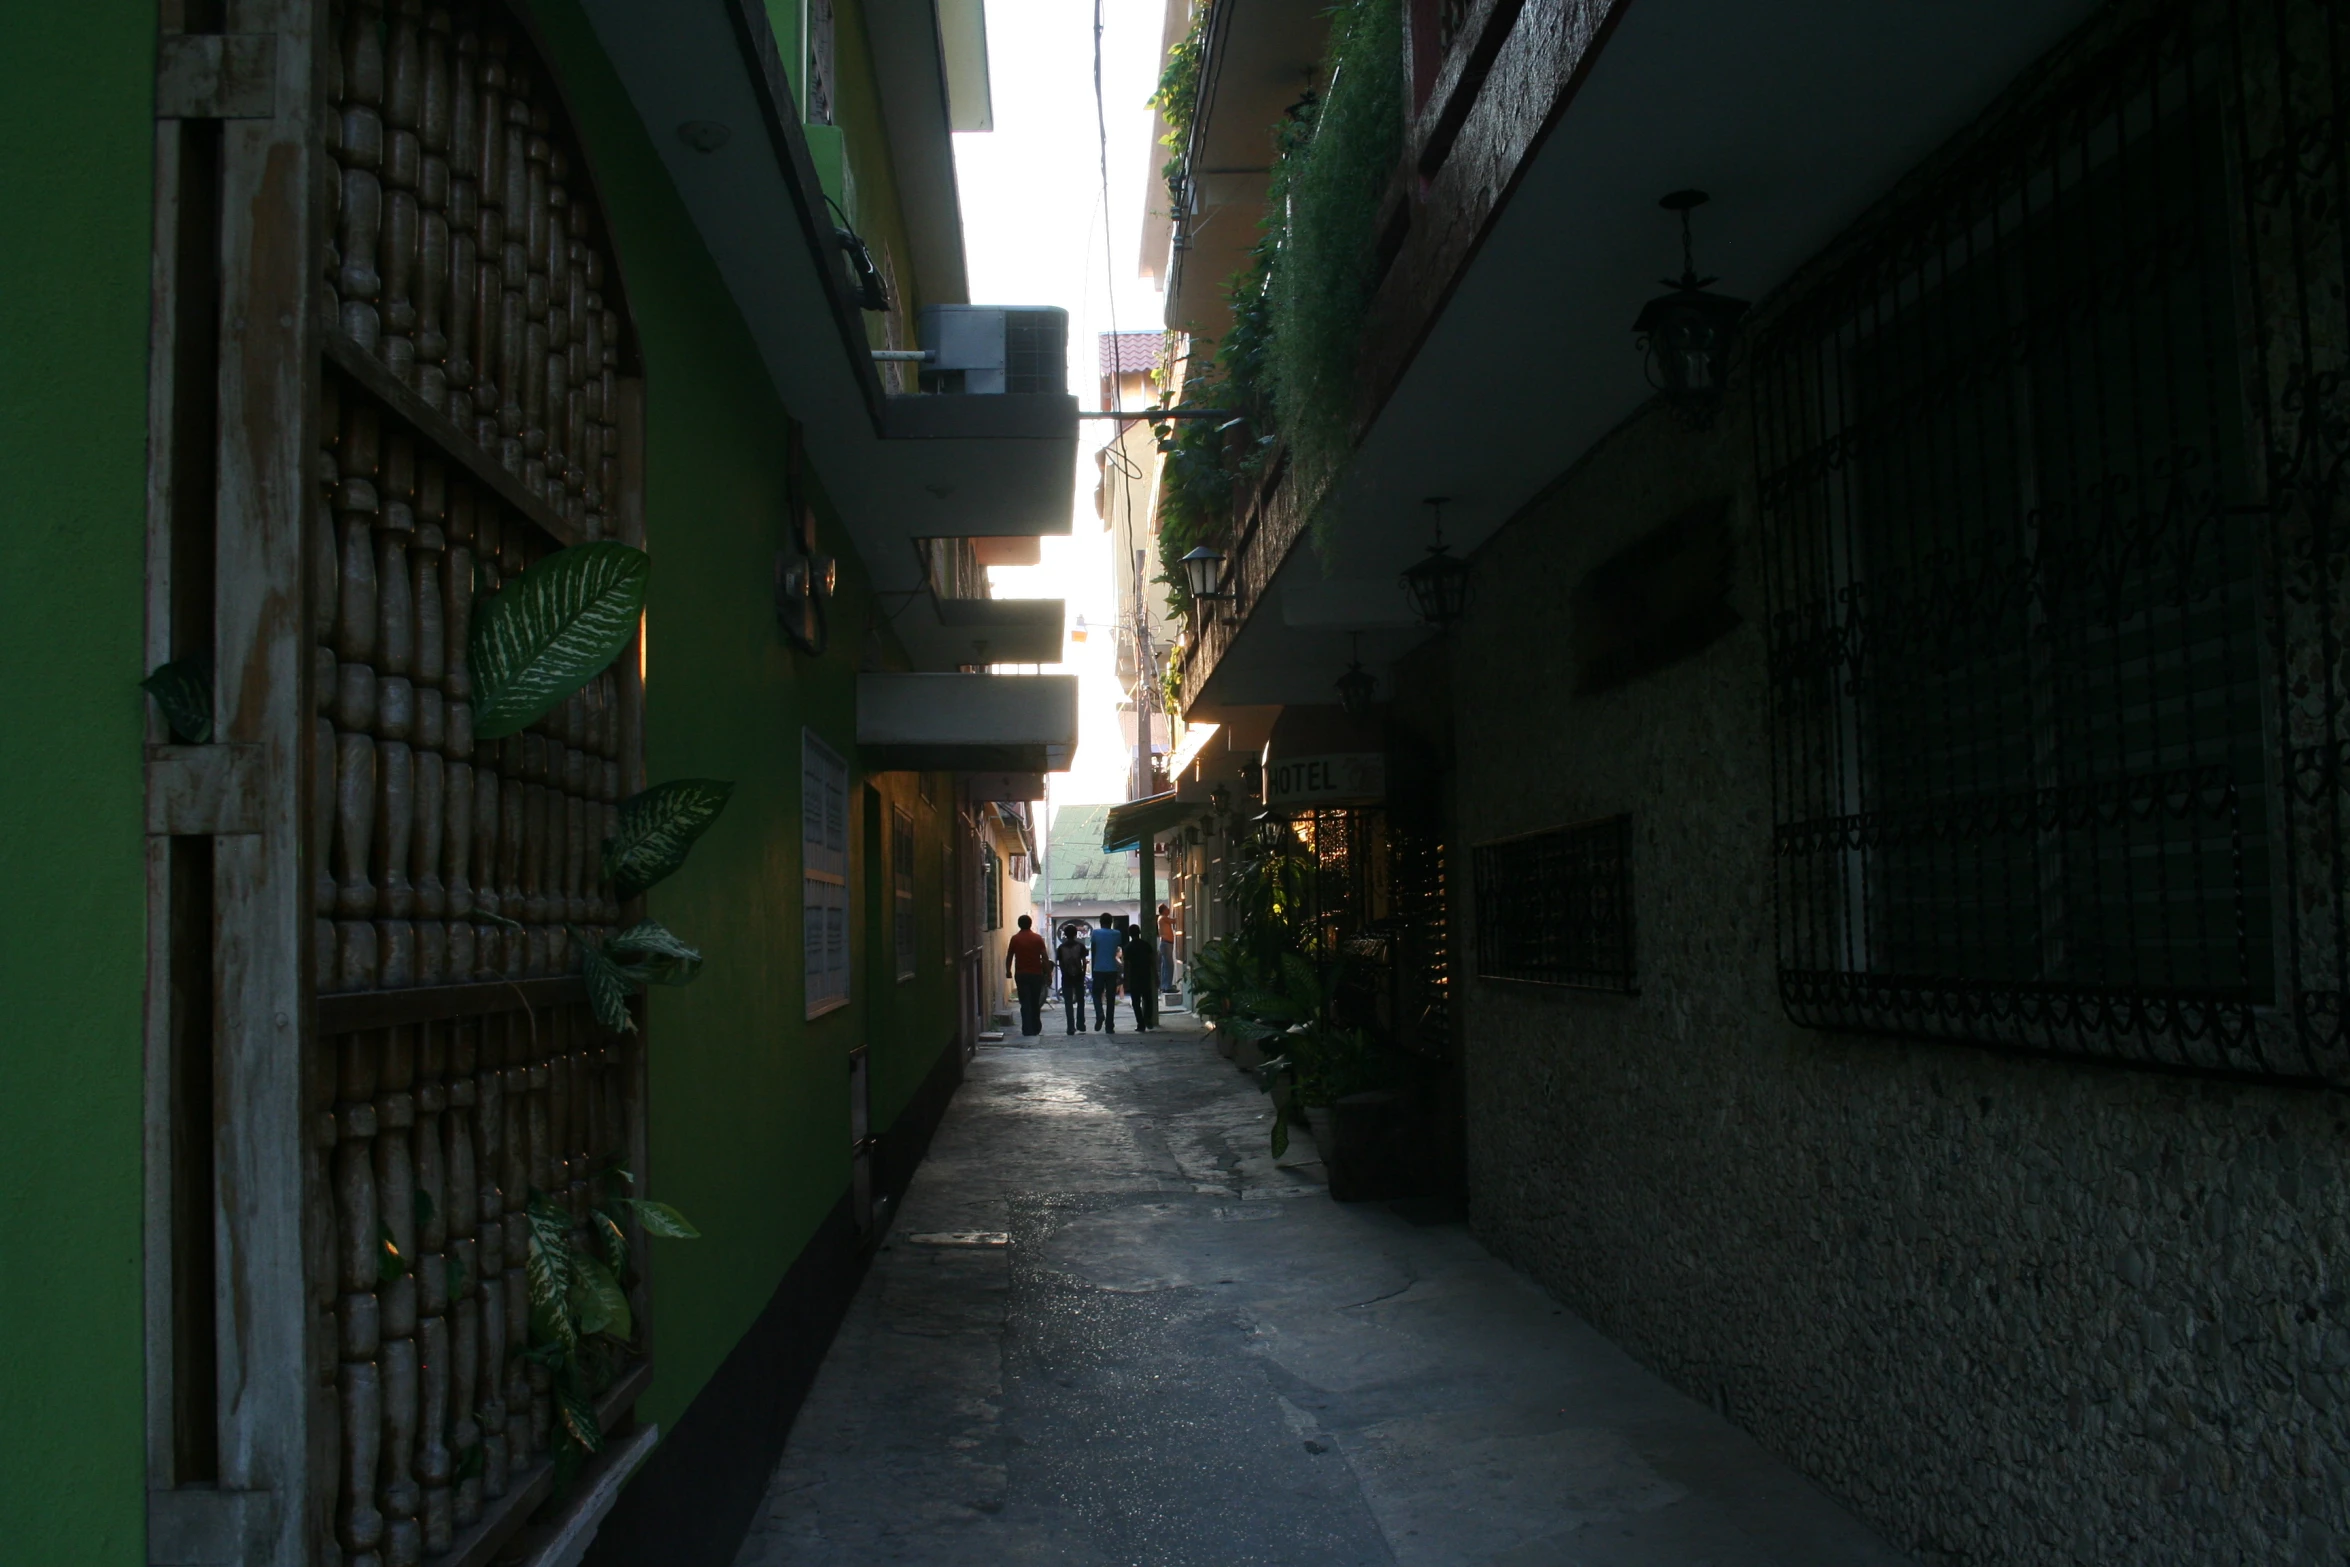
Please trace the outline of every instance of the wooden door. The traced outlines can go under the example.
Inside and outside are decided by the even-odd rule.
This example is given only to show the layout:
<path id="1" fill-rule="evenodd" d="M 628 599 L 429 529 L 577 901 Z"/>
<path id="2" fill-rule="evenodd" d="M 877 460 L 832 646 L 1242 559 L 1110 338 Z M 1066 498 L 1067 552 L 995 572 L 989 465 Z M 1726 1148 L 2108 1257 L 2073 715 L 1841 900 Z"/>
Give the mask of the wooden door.
<path id="1" fill-rule="evenodd" d="M 521 736 L 475 742 L 465 648 L 473 605 L 553 550 L 591 538 L 644 542 L 628 315 L 580 148 L 540 50 L 503 6 L 280 0 L 219 8 L 167 3 L 160 51 L 150 601 L 151 662 L 188 658 L 205 671 L 217 724 L 206 744 L 178 744 L 158 719 L 150 748 L 149 1254 L 151 1542 L 158 1559 L 400 1564 L 486 1560 L 549 1491 L 559 1422 L 545 1368 L 520 1356 L 531 1332 L 524 1208 L 536 1192 L 581 1221 L 624 1164 L 643 1174 L 642 1034 L 607 1034 L 588 1009 L 576 949 L 631 915 L 599 886 L 596 852 L 623 797 L 640 786 L 641 686 L 636 651 Z M 594 1377 L 597 1422 L 618 1431 L 651 1370 L 640 1285 L 635 1342 Z"/>

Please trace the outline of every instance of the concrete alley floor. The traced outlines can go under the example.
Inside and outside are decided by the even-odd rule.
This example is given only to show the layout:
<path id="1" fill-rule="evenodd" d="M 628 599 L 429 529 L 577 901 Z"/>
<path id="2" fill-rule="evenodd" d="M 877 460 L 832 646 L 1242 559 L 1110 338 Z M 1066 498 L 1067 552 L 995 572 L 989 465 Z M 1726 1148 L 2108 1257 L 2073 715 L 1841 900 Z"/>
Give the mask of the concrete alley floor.
<path id="1" fill-rule="evenodd" d="M 1267 1157 L 1267 1101 L 1180 1016 L 1162 1033 L 1062 1036 L 982 1046 L 798 1420 L 736 1567 L 864 1567 L 873 1563 L 1399 1567 L 1890 1567 L 1905 1560 L 1711 1410 L 1675 1392 L 1474 1242 L 1460 1221 L 1404 1205 L 1332 1203 L 1302 1127 L 1282 1167 Z"/>

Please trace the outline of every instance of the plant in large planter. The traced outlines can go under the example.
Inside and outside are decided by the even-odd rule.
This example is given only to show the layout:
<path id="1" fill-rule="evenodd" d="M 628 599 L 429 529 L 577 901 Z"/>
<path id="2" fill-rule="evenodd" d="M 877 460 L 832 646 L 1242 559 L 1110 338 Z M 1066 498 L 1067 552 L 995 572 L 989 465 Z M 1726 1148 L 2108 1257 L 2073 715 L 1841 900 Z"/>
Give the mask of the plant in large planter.
<path id="1" fill-rule="evenodd" d="M 1366 1030 L 1338 1021 L 1338 1001 L 1347 979 L 1347 960 L 1342 957 L 1318 962 L 1295 952 L 1283 955 L 1270 982 L 1239 994 L 1232 1024 L 1254 1039 L 1278 1042 L 1279 1051 L 1256 1068 L 1261 1089 L 1271 1097 L 1275 1113 L 1270 1149 L 1276 1159 L 1287 1151 L 1290 1125 L 1306 1118 L 1306 1111 L 1329 1106 L 1347 1095 L 1388 1086 L 1393 1076 L 1386 1054 Z"/>

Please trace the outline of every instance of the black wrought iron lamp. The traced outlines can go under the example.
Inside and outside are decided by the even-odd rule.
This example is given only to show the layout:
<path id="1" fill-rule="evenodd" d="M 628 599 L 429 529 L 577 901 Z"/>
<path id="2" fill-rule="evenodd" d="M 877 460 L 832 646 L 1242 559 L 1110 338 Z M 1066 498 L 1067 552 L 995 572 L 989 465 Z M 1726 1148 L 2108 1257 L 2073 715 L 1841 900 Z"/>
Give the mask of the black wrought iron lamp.
<path id="1" fill-rule="evenodd" d="M 1278 810 L 1269 809 L 1256 818 L 1254 828 L 1259 845 L 1267 851 L 1279 851 L 1290 838 L 1291 829 L 1289 819 Z"/>
<path id="2" fill-rule="evenodd" d="M 1699 276 L 1694 267 L 1690 212 L 1710 199 L 1702 190 L 1679 190 L 1662 197 L 1658 205 L 1681 216 L 1685 268 L 1679 280 L 1664 280 L 1671 293 L 1651 299 L 1632 325 L 1646 359 L 1649 380 L 1693 429 L 1709 425 L 1723 395 L 1730 352 L 1737 327 L 1750 307 L 1749 302 L 1707 291 L 1716 278 Z"/>
<path id="3" fill-rule="evenodd" d="M 1441 535 L 1442 510 L 1449 497 L 1433 496 L 1423 500 L 1431 509 L 1434 540 L 1423 559 L 1400 574 L 1402 581 L 1413 600 L 1422 621 L 1443 631 L 1463 617 L 1468 603 L 1471 568 L 1467 562 L 1452 556 Z"/>
<path id="4" fill-rule="evenodd" d="M 1211 602 L 1227 597 L 1221 586 L 1222 571 L 1226 558 L 1222 553 L 1207 545 L 1200 545 L 1185 555 L 1180 562 L 1190 595 L 1194 600 Z"/>
<path id="5" fill-rule="evenodd" d="M 1369 712 L 1374 705 L 1377 689 L 1377 678 L 1362 666 L 1359 656 L 1359 633 L 1353 633 L 1353 652 L 1348 668 L 1335 683 L 1342 711 L 1351 716 L 1360 716 Z"/>

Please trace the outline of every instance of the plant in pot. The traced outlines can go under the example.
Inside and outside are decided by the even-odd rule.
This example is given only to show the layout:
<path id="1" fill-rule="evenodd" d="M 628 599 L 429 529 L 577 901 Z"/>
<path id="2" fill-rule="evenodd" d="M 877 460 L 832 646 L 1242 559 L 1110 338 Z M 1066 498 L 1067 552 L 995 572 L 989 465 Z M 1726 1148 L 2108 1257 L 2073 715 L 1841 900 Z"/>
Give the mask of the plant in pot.
<path id="1" fill-rule="evenodd" d="M 1317 962 L 1293 951 L 1283 955 L 1267 982 L 1239 995 L 1234 1025 L 1278 1050 L 1256 1069 L 1260 1086 L 1271 1098 L 1275 1111 L 1270 1150 L 1277 1159 L 1287 1151 L 1291 1126 L 1301 1121 L 1312 1129 L 1326 1159 L 1332 1149 L 1330 1108 L 1347 1095 L 1388 1087 L 1393 1078 L 1389 1056 L 1365 1029 L 1341 1021 L 1338 1002 L 1348 980 L 1349 960 L 1342 956 Z"/>

